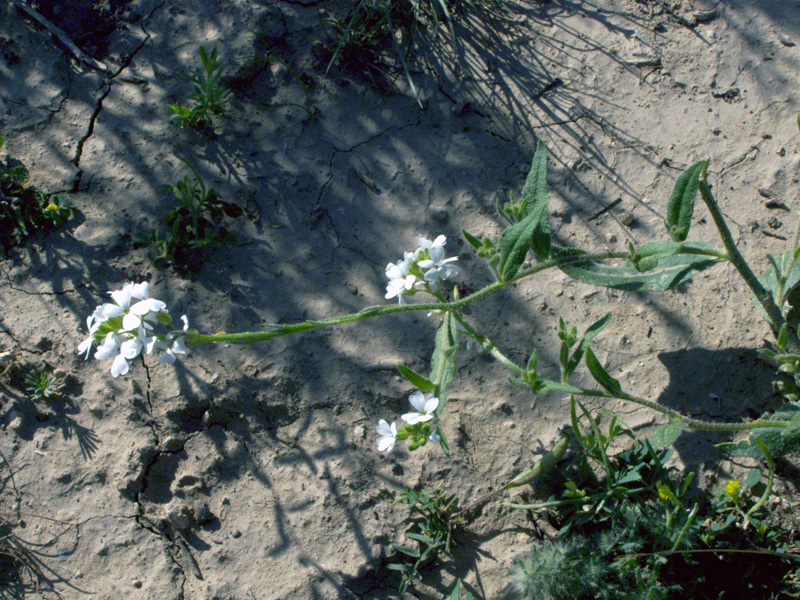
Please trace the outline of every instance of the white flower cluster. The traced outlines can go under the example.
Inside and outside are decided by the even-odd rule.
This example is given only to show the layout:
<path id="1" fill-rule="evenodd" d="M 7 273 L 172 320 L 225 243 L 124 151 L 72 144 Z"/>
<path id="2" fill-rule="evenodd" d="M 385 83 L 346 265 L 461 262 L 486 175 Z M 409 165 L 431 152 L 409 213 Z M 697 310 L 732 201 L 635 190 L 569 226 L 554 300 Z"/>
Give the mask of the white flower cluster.
<path id="1" fill-rule="evenodd" d="M 417 391 L 408 398 L 415 411 L 402 415 L 402 419 L 409 425 L 414 425 L 427 422 L 434 418 L 435 412 L 439 405 L 439 399 L 430 394 L 426 396 L 420 391 Z M 399 431 L 393 421 L 390 425 L 386 420 L 381 419 L 377 428 L 377 432 L 379 436 L 377 443 L 379 452 L 390 452 L 398 439 L 405 439 L 408 435 L 407 433 L 398 438 Z M 430 433 L 429 440 L 435 443 L 439 442 L 439 437 L 437 433 Z"/>
<path id="2" fill-rule="evenodd" d="M 183 330 L 173 330 L 166 334 L 155 334 L 153 330 L 155 323 L 172 326 L 172 322 L 164 302 L 149 297 L 149 285 L 145 282 L 140 284 L 126 283 L 122 289 L 109 292 L 113 302 L 99 305 L 87 319 L 89 335 L 78 347 L 78 351 L 88 359 L 93 343 L 99 344 L 94 355 L 97 360 L 114 359 L 110 370 L 113 377 L 126 374 L 129 369 L 128 361 L 138 357 L 144 349 L 146 354 L 159 353 L 161 364 L 170 364 L 174 362 L 177 354 L 186 354 L 184 338 L 188 330 L 188 320 L 185 315 L 181 317 L 183 324 Z"/>
<path id="3" fill-rule="evenodd" d="M 397 297 L 399 302 L 403 304 L 405 295 L 413 295 L 416 291 L 437 289 L 440 281 L 450 279 L 458 273 L 458 269 L 449 263 L 456 261 L 458 257 L 444 258 L 445 235 L 440 235 L 431 241 L 420 235 L 416 238 L 419 246 L 415 252 L 404 252 L 404 258 L 400 262 L 387 264 L 386 273 L 389 280 L 385 297 L 389 299 Z"/>

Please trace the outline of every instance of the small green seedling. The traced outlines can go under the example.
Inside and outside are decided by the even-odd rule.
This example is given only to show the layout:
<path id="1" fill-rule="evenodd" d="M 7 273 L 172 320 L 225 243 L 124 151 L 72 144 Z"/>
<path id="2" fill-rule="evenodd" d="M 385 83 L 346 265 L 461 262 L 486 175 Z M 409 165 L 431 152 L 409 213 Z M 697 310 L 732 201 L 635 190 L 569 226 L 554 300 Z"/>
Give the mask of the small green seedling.
<path id="1" fill-rule="evenodd" d="M 18 244 L 37 231 L 53 230 L 64 225 L 72 215 L 74 207 L 69 201 L 56 195 L 49 195 L 32 187 L 25 185 L 28 179 L 28 170 L 18 161 L 7 156 L 0 163 L 0 245 L 6 250 Z M 0 149 L 5 141 L 0 136 Z"/>
<path id="2" fill-rule="evenodd" d="M 64 386 L 63 378 L 59 378 L 43 370 L 34 370 L 25 377 L 25 390 L 31 400 L 35 401 L 48 400 L 55 400 L 61 397 L 61 392 Z"/>
<path id="3" fill-rule="evenodd" d="M 209 53 L 201 46 L 199 52 L 203 68 L 196 68 L 193 73 L 184 77 L 190 81 L 194 88 L 194 93 L 188 97 L 188 107 L 178 103 L 167 106 L 173 111 L 172 119 L 176 120 L 181 126 L 196 128 L 210 127 L 211 123 L 211 117 L 215 115 L 221 115 L 225 113 L 230 90 L 220 84 L 221 71 L 222 65 L 218 60 L 216 46 Z"/>
<path id="4" fill-rule="evenodd" d="M 453 527 L 450 517 L 455 501 L 455 496 L 446 496 L 439 488 L 429 492 L 424 489 L 407 488 L 393 504 L 401 503 L 406 505 L 411 513 L 411 524 L 405 536 L 414 542 L 415 547 L 393 543 L 392 546 L 404 560 L 398 563 L 389 563 L 388 568 L 399 572 L 401 576 L 400 593 L 404 593 L 419 575 L 419 569 L 435 558 L 442 551 L 449 552 Z"/>
<path id="5" fill-rule="evenodd" d="M 174 186 L 163 186 L 162 191 L 174 195 L 181 203 L 169 212 L 163 222 L 167 229 L 166 233 L 156 231 L 149 235 L 139 235 L 137 241 L 155 247 L 157 253 L 150 256 L 154 266 L 161 267 L 171 264 L 186 267 L 192 266 L 199 250 L 203 248 L 220 246 L 230 236 L 221 223 L 224 217 L 236 218 L 243 214 L 243 209 L 237 205 L 220 199 L 216 190 L 212 188 L 207 188 L 194 167 L 187 162 L 187 166 L 192 170 L 194 177 L 186 176 Z"/>

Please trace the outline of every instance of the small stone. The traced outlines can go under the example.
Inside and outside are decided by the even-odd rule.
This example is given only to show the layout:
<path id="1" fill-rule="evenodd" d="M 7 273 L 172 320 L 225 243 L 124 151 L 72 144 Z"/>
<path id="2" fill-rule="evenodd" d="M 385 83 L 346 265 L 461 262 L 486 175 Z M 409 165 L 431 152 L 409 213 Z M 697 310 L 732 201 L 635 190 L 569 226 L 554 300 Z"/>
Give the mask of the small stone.
<path id="1" fill-rule="evenodd" d="M 355 427 L 353 431 L 354 439 L 357 440 L 363 440 L 365 436 L 366 432 L 365 428 L 360 425 Z"/>
<path id="2" fill-rule="evenodd" d="M 181 449 L 183 445 L 182 439 L 175 437 L 171 437 L 166 438 L 163 442 L 163 447 L 164 451 L 169 452 L 175 452 Z"/>
<path id="3" fill-rule="evenodd" d="M 354 296 L 358 294 L 358 288 L 353 284 L 348 282 L 346 285 L 347 290 Z"/>
<path id="4" fill-rule="evenodd" d="M 632 213 L 626 212 L 621 216 L 620 220 L 622 224 L 628 227 L 632 226 L 634 222 L 634 217 Z"/>
<path id="5" fill-rule="evenodd" d="M 782 223 L 777 217 L 773 216 L 769 218 L 768 223 L 769 227 L 773 229 L 777 229 L 781 228 L 783 224 Z"/>
<path id="6" fill-rule="evenodd" d="M 240 530 L 236 529 L 233 529 L 230 534 L 232 538 L 237 539 L 242 535 Z"/>
<path id="7" fill-rule="evenodd" d="M 12 411 L 10 414 L 11 419 L 9 424 L 9 428 L 18 433 L 20 429 L 24 427 L 24 419 L 22 415 L 17 411 Z"/>
<path id="8" fill-rule="evenodd" d="M 142 588 L 142 584 L 143 585 L 141 581 L 137 579 L 136 579 L 132 581 L 133 588 L 134 587 L 138 589 Z"/>
<path id="9" fill-rule="evenodd" d="M 189 518 L 184 507 L 172 506 L 168 508 L 166 518 L 167 522 L 178 531 L 182 531 L 188 529 L 190 523 Z"/>
<path id="10" fill-rule="evenodd" d="M 62 368 L 58 368 L 54 370 L 53 375 L 58 379 L 64 379 L 67 375 L 66 371 Z"/>
<path id="11" fill-rule="evenodd" d="M 195 522 L 201 525 L 209 522 L 213 520 L 214 516 L 206 502 L 198 499 L 192 505 L 192 511 Z"/>
<path id="12" fill-rule="evenodd" d="M 511 420 L 507 420 L 509 421 L 504 422 L 503 427 L 507 429 L 513 429 L 516 427 L 516 423 Z"/>

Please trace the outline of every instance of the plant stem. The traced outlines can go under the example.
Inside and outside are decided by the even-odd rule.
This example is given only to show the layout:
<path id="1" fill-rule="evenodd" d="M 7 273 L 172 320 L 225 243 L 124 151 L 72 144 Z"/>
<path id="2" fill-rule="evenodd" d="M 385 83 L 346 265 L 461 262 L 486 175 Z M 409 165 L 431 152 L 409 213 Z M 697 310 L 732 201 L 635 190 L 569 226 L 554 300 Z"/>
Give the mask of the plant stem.
<path id="1" fill-rule="evenodd" d="M 448 302 L 388 305 L 367 307 L 359 312 L 326 319 L 309 321 L 286 325 L 275 324 L 269 326 L 275 328 L 270 331 L 245 332 L 232 334 L 223 333 L 212 335 L 193 333 L 186 336 L 186 342 L 190 344 L 230 342 L 237 343 L 252 343 L 266 341 L 274 338 L 319 328 L 342 324 L 394 313 L 414 311 L 456 311 L 514 282 L 547 269 L 565 264 L 604 260 L 628 258 L 629 252 L 608 252 L 591 255 L 587 254 L 563 257 L 546 261 L 519 273 L 512 280 L 491 284 L 465 298 Z"/>
<path id="2" fill-rule="evenodd" d="M 708 208 L 722 239 L 723 244 L 729 255 L 729 259 L 740 274 L 766 312 L 772 328 L 776 337 L 785 321 L 783 315 L 776 304 L 772 295 L 760 282 L 738 249 L 735 243 L 717 202 L 714 197 L 707 179 L 707 173 L 703 172 L 699 184 L 701 195 Z"/>

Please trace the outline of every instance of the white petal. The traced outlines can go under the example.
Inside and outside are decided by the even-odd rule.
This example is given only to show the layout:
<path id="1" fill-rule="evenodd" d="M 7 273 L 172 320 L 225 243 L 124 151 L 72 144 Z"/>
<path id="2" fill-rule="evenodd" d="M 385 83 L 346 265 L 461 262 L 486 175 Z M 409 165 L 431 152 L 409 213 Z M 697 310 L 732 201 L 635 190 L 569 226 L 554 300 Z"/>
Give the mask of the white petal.
<path id="1" fill-rule="evenodd" d="M 423 414 L 416 412 L 418 413 L 409 413 L 402 415 L 402 419 L 411 425 L 428 421 L 433 419 L 433 415 L 429 414 Z"/>
<path id="2" fill-rule="evenodd" d="M 409 397 L 410 403 L 414 409 L 418 412 L 424 412 L 426 402 L 424 394 L 420 391 L 417 391 Z"/>
<path id="3" fill-rule="evenodd" d="M 130 306 L 131 300 L 132 284 L 129 283 L 124 285 L 122 289 L 120 290 L 109 292 L 111 296 L 113 301 L 120 307 L 126 309 Z"/>
<path id="4" fill-rule="evenodd" d="M 127 374 L 129 369 L 128 364 L 125 358 L 120 354 L 116 356 L 111 368 L 111 373 L 113 377 Z"/>
<path id="5" fill-rule="evenodd" d="M 85 352 L 85 359 L 88 360 L 89 355 L 93 341 L 93 337 L 91 336 L 80 343 L 77 349 L 78 353 L 80 354 Z"/>
<path id="6" fill-rule="evenodd" d="M 101 309 L 103 320 L 105 320 L 125 314 L 125 310 L 116 304 L 105 304 L 99 309 Z"/>
<path id="7" fill-rule="evenodd" d="M 387 420 L 381 419 L 376 429 L 377 433 L 383 436 L 387 435 L 392 436 L 392 429 Z M 394 423 L 391 424 L 394 426 Z"/>
<path id="8" fill-rule="evenodd" d="M 161 353 L 158 361 L 162 364 L 173 364 L 176 359 L 175 354 L 169 349 L 168 349 Z"/>
<path id="9" fill-rule="evenodd" d="M 395 442 L 395 438 L 389 436 L 385 436 L 379 438 L 377 442 L 378 450 L 382 452 L 388 452 L 392 450 L 394 446 Z"/>
<path id="10" fill-rule="evenodd" d="M 118 353 L 119 343 L 116 336 L 113 332 L 108 334 L 98 347 L 94 355 L 97 360 L 104 360 L 113 357 Z"/>
<path id="11" fill-rule="evenodd" d="M 147 299 L 149 296 L 149 285 L 147 282 L 143 282 L 139 284 L 132 284 L 131 289 L 131 295 L 136 298 L 143 300 Z"/>
<path id="12" fill-rule="evenodd" d="M 140 316 L 133 314 L 129 313 L 124 315 L 122 323 L 123 330 L 127 331 L 136 330 L 141 326 L 142 322 Z"/>
<path id="13" fill-rule="evenodd" d="M 439 399 L 432 396 L 434 395 L 429 395 L 426 400 L 423 412 L 427 414 L 433 413 L 437 409 L 439 405 Z"/>
<path id="14" fill-rule="evenodd" d="M 136 338 L 135 339 L 125 340 L 120 346 L 120 355 L 129 360 L 134 358 L 139 355 L 143 347 L 143 343 L 140 339 Z"/>
<path id="15" fill-rule="evenodd" d="M 134 314 L 144 316 L 151 312 L 157 313 L 166 307 L 166 304 L 162 301 L 155 299 L 147 299 L 136 303 L 130 308 L 130 312 Z"/>
<path id="16" fill-rule="evenodd" d="M 183 331 L 188 331 L 189 326 L 189 322 L 187 317 L 188 316 L 185 315 L 181 316 L 181 320 L 184 322 Z"/>

